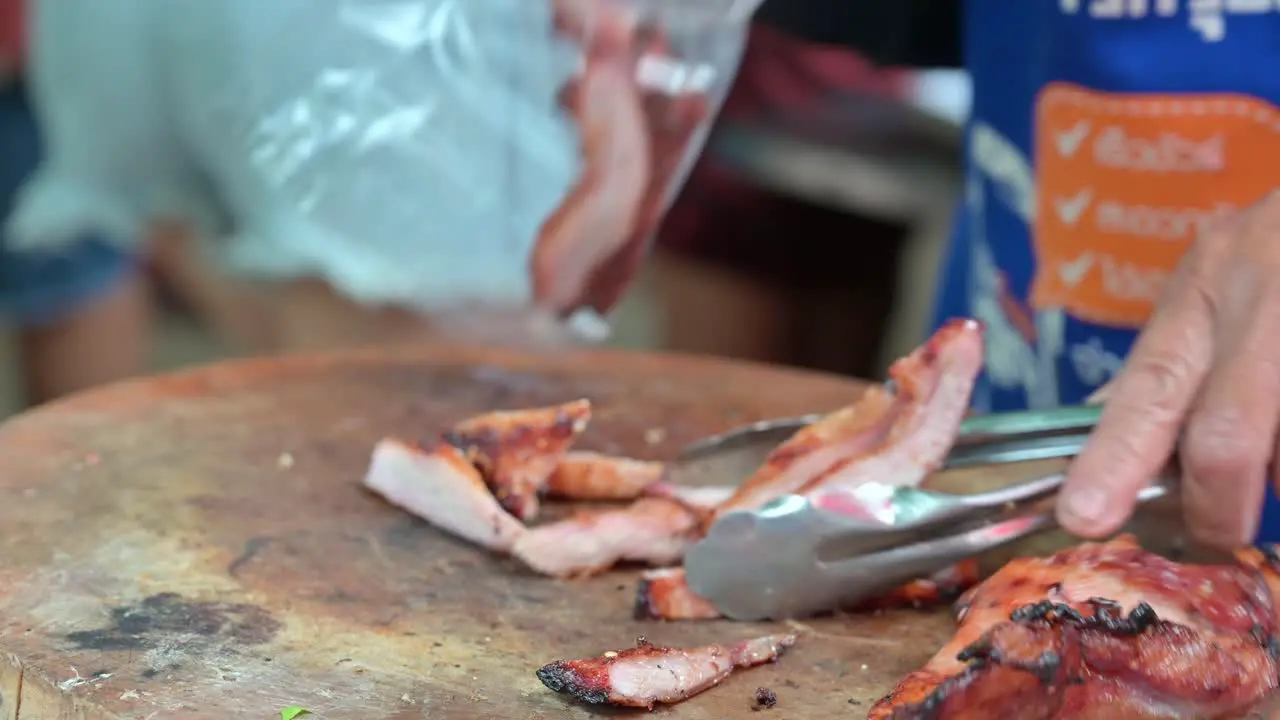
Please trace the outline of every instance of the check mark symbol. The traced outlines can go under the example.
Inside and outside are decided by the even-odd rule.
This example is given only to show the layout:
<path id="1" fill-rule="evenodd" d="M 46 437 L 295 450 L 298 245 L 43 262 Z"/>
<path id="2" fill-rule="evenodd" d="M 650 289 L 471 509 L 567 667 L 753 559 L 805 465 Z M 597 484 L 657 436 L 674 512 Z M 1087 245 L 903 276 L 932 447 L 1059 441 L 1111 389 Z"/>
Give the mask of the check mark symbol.
<path id="1" fill-rule="evenodd" d="M 1092 252 L 1087 252 L 1071 261 L 1064 261 L 1059 265 L 1058 272 L 1061 279 L 1068 287 L 1077 287 L 1094 264 L 1094 256 Z"/>
<path id="2" fill-rule="evenodd" d="M 1075 155 L 1084 142 L 1088 138 L 1092 128 L 1090 121 L 1082 119 L 1071 128 L 1055 134 L 1055 144 L 1060 155 L 1065 158 L 1069 158 Z"/>
<path id="3" fill-rule="evenodd" d="M 1079 220 L 1090 205 L 1093 198 L 1092 189 L 1086 188 L 1081 190 L 1074 195 L 1064 198 L 1060 197 L 1055 199 L 1055 203 L 1058 214 L 1063 223 L 1072 226 L 1076 225 Z"/>

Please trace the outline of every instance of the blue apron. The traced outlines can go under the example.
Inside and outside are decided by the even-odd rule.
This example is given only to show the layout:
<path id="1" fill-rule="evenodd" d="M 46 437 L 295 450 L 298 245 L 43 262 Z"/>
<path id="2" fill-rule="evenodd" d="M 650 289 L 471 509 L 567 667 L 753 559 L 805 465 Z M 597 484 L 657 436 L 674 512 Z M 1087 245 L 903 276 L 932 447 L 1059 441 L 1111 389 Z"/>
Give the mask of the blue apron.
<path id="1" fill-rule="evenodd" d="M 1172 264 L 1214 213 L 1246 206 L 1280 180 L 1280 82 L 1280 0 L 965 0 L 966 63 L 974 82 L 973 114 L 966 136 L 966 188 L 939 297 L 938 319 L 968 315 L 986 322 L 989 363 L 974 393 L 977 410 L 996 411 L 1079 403 L 1116 373 Z M 1259 540 L 1280 541 L 1280 505 L 1270 494 Z"/>

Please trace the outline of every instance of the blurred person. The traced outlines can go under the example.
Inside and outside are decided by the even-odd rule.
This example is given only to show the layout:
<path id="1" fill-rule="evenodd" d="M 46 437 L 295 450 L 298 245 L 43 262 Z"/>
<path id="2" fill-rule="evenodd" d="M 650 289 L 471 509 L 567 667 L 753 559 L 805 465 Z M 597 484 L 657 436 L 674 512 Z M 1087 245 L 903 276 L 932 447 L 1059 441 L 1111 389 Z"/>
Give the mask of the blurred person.
<path id="1" fill-rule="evenodd" d="M 190 320 L 218 341 L 221 350 L 232 355 L 261 355 L 276 352 L 278 348 L 276 337 L 277 320 L 270 293 L 260 284 L 233 275 L 225 271 L 194 234 L 190 226 L 179 221 L 159 220 L 150 227 L 147 245 L 147 263 L 158 307 Z"/>
<path id="2" fill-rule="evenodd" d="M 198 236 L 226 274 L 257 286 L 257 299 L 235 292 L 189 250 L 161 251 L 158 261 L 215 315 L 260 314 L 262 320 L 234 332 L 280 352 L 399 342 L 434 343 L 463 339 L 522 344 L 559 344 L 600 338 L 602 321 L 634 279 L 674 187 L 679 185 L 733 74 L 751 4 L 735 4 L 737 15 L 691 16 L 683 0 L 648 3 L 657 12 L 637 17 L 626 0 L 478 0 L 461 4 L 446 0 L 355 0 L 339 4 L 292 0 L 197 3 L 102 3 L 95 0 L 32 0 L 32 85 L 51 151 L 8 219 L 8 228 L 24 247 L 54 247 L 89 229 L 128 241 L 163 219 L 169 249 Z"/>
<path id="3" fill-rule="evenodd" d="M 1222 547 L 1280 539 L 1280 505 L 1266 478 L 1280 473 L 1280 338 L 1275 331 L 1280 303 L 1280 76 L 1271 70 L 1280 50 L 1280 6 L 1273 2 L 1145 0 L 907 0 L 897 3 L 853 3 L 878 8 L 882 25 L 864 33 L 873 56 L 890 63 L 963 63 L 973 79 L 973 108 L 968 126 L 966 199 L 960 208 L 938 316 L 972 315 L 987 322 L 990 362 L 974 398 L 980 411 L 1076 404 L 1106 387 L 1106 405 L 1099 427 L 1071 469 L 1058 503 L 1058 517 L 1069 531 L 1091 539 L 1113 533 L 1131 516 L 1137 494 L 1176 454 L 1181 462 L 1183 503 L 1189 528 L 1202 542 Z M 963 39 L 964 53 L 943 59 L 930 45 L 944 34 Z"/>
<path id="4" fill-rule="evenodd" d="M 18 359 L 23 378 L 24 402 L 32 406 L 93 386 L 140 374 L 145 370 L 149 345 L 149 313 L 148 292 L 134 255 L 99 236 L 80 235 L 64 248 L 44 251 L 15 251 L 7 234 L 0 234 L 0 311 L 16 331 Z M 0 212 L 7 212 L 20 186 L 38 166 L 41 158 L 41 139 L 21 74 L 23 55 L 22 8 L 20 0 L 0 0 Z"/>

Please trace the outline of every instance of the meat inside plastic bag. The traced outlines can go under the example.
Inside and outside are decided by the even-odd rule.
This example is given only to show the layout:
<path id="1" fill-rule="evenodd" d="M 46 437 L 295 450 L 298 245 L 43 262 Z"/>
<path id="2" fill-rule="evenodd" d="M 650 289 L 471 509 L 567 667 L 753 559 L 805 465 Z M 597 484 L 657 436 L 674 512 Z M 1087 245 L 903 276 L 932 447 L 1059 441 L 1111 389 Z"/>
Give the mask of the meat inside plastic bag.
<path id="1" fill-rule="evenodd" d="M 634 278 L 662 214 L 687 174 L 736 70 L 756 0 L 225 0 L 214 3 L 102 3 L 95 0 L 34 0 L 32 82 L 47 128 L 48 160 L 24 192 L 9 225 L 17 245 L 56 246 L 89 227 L 136 239 L 154 216 L 176 214 L 199 224 L 234 270 L 272 280 L 321 276 L 343 295 L 365 304 L 399 306 L 458 320 L 510 311 L 543 319 L 610 311 Z"/>

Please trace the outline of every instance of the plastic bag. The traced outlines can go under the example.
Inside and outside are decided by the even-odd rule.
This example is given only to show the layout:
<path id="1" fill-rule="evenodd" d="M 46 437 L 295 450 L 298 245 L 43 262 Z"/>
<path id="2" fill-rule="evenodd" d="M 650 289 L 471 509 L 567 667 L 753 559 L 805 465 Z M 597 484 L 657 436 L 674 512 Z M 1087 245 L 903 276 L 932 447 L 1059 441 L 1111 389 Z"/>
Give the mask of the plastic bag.
<path id="1" fill-rule="evenodd" d="M 30 247 L 66 242 L 89 225 L 135 239 L 155 214 L 179 214 L 201 225 L 234 269 L 269 279 L 321 276 L 350 299 L 448 314 L 469 307 L 535 307 L 558 318 L 586 308 L 605 313 L 615 304 L 641 263 L 662 214 L 687 173 L 736 70 L 756 0 L 224 0 L 216 2 L 104 3 L 99 0 L 34 0 L 32 78 L 48 137 L 48 161 L 25 192 L 9 226 L 18 244 Z"/>

